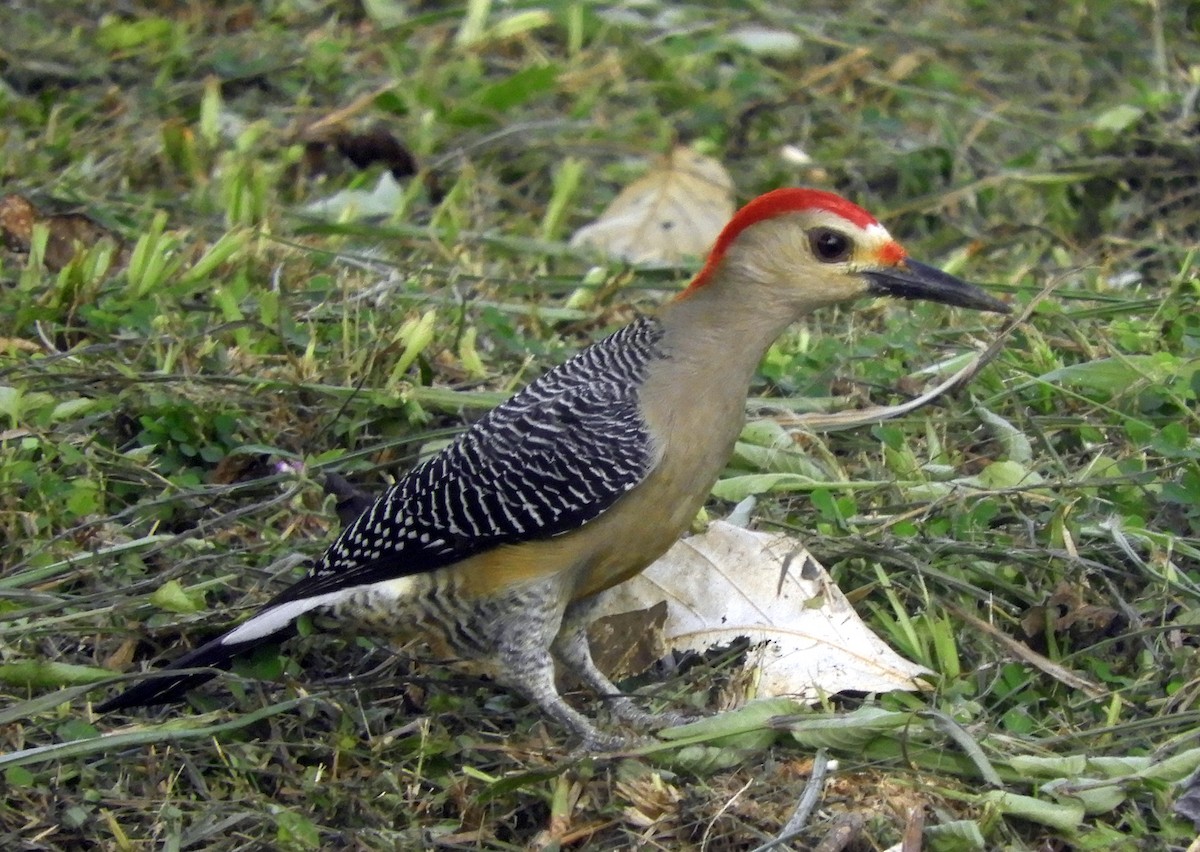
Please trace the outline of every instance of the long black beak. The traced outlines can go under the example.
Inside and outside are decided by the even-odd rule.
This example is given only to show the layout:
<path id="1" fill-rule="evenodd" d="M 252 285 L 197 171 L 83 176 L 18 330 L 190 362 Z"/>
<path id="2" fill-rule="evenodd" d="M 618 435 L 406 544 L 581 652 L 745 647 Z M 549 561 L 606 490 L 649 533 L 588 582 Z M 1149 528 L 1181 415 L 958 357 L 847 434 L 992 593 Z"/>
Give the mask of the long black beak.
<path id="1" fill-rule="evenodd" d="M 980 289 L 934 267 L 911 260 L 907 258 L 894 267 L 869 270 L 862 273 L 870 280 L 870 292 L 874 295 L 882 295 L 911 300 L 925 300 L 972 309 L 1006 314 L 1012 312 L 1010 307 Z"/>

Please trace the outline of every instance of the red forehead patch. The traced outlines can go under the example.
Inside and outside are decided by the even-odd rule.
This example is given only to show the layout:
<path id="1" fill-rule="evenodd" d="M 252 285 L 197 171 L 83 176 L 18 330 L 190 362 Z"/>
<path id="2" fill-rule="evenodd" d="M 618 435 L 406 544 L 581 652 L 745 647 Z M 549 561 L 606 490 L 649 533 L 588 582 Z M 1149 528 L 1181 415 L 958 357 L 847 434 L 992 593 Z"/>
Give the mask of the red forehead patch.
<path id="1" fill-rule="evenodd" d="M 875 217 L 859 206 L 831 192 L 805 188 L 780 188 L 756 197 L 736 212 L 717 239 L 711 253 L 715 257 L 720 257 L 732 241 L 746 228 L 761 221 L 785 214 L 807 210 L 822 210 L 838 216 L 863 229 L 878 223 Z"/>
<path id="2" fill-rule="evenodd" d="M 876 218 L 859 206 L 832 192 L 805 188 L 780 188 L 764 194 L 747 203 L 731 220 L 730 225 L 740 222 L 742 228 L 761 220 L 785 213 L 806 210 L 823 210 L 842 217 L 858 227 L 865 228 L 877 223 Z"/>

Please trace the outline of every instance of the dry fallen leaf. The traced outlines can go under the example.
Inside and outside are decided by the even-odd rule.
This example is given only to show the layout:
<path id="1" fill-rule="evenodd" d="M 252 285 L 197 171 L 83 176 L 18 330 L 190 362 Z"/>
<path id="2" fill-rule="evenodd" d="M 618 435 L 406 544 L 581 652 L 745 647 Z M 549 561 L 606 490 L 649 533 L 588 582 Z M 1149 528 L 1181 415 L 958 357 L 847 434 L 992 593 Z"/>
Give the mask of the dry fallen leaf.
<path id="1" fill-rule="evenodd" d="M 1047 629 L 1056 634 L 1071 634 L 1073 647 L 1086 647 L 1112 637 L 1129 626 L 1118 610 L 1103 604 L 1093 604 L 1088 601 L 1088 587 L 1074 584 L 1061 580 L 1045 602 L 1030 606 L 1022 616 L 1020 621 L 1026 640 L 1038 650 L 1043 650 Z"/>
<path id="2" fill-rule="evenodd" d="M 667 648 L 703 652 L 715 645 L 724 646 L 744 637 L 759 648 L 757 697 L 796 695 L 810 699 L 843 691 L 877 692 L 921 689 L 915 679 L 930 670 L 901 658 L 865 626 L 823 567 L 792 537 L 746 530 L 724 522 L 714 522 L 706 532 L 681 541 L 643 573 L 610 591 L 597 616 L 609 616 L 647 607 L 666 599 L 668 612 L 662 634 Z"/>
<path id="3" fill-rule="evenodd" d="M 303 212 L 329 221 L 357 221 L 375 218 L 384 218 L 394 215 L 399 208 L 403 198 L 403 190 L 389 169 L 380 175 L 373 190 L 343 189 L 328 197 L 316 200 L 302 208 Z"/>
<path id="4" fill-rule="evenodd" d="M 29 352 L 35 352 L 40 351 L 42 347 L 33 341 L 21 338 L 5 337 L 0 337 L 0 352 L 8 353 L 20 351 Z"/>
<path id="5" fill-rule="evenodd" d="M 675 263 L 686 257 L 699 257 L 705 255 L 734 211 L 733 180 L 720 162 L 683 146 L 678 146 L 650 172 L 624 189 L 595 222 L 578 230 L 571 239 L 571 246 L 590 246 L 632 263 Z"/>
<path id="6" fill-rule="evenodd" d="M 0 236 L 6 248 L 14 251 L 28 252 L 34 224 L 39 219 L 38 214 L 32 203 L 22 195 L 8 195 L 0 199 Z"/>
<path id="7" fill-rule="evenodd" d="M 663 632 L 668 616 L 667 603 L 661 600 L 649 608 L 625 612 L 594 619 L 588 629 L 594 660 L 601 669 L 615 679 L 620 679 L 647 671 L 658 661 L 664 658 L 669 650 L 663 642 Z"/>
<path id="8" fill-rule="evenodd" d="M 43 259 L 47 268 L 55 272 L 66 266 L 80 250 L 107 238 L 119 246 L 119 241 L 114 234 L 86 215 L 73 213 L 42 215 L 25 196 L 13 194 L 0 198 L 0 245 L 15 253 L 26 254 L 30 251 L 34 225 L 44 224 L 49 232 Z"/>

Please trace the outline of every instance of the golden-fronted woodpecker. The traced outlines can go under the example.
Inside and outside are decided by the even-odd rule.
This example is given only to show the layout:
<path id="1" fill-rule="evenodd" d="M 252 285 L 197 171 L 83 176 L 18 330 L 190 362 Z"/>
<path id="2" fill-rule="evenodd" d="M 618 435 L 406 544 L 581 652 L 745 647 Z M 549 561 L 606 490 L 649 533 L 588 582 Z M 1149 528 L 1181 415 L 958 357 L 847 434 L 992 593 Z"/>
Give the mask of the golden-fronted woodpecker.
<path id="1" fill-rule="evenodd" d="M 594 666 L 586 637 L 587 615 L 600 592 L 638 573 L 667 550 L 692 522 L 729 457 L 744 423 L 745 400 L 756 368 L 768 347 L 794 320 L 824 306 L 875 295 L 932 301 L 984 311 L 1008 312 L 1007 305 L 942 271 L 913 261 L 871 214 L 833 193 L 788 187 L 759 196 L 737 212 L 719 236 L 702 270 L 676 299 L 578 353 L 481 418 L 451 444 L 401 478 L 344 530 L 305 576 L 262 606 L 253 616 L 97 708 L 102 712 L 170 701 L 213 674 L 170 672 L 225 665 L 251 648 L 290 636 L 297 618 L 309 612 L 385 633 L 423 636 L 439 655 L 486 662 L 499 681 L 525 695 L 594 750 L 619 744 L 564 701 L 555 684 L 555 658 L 599 695 L 610 697 L 616 715 L 640 726 L 654 721 Z"/>

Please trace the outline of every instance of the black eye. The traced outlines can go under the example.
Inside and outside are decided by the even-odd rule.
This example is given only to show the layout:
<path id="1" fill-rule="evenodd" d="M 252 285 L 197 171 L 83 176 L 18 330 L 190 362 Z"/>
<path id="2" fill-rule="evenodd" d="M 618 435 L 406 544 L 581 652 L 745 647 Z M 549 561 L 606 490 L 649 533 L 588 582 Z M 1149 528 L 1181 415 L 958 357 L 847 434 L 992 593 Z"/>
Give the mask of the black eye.
<path id="1" fill-rule="evenodd" d="M 831 263 L 847 260 L 853 251 L 853 242 L 849 237 L 837 231 L 824 228 L 818 228 L 809 232 L 810 246 L 815 257 L 822 262 Z"/>

